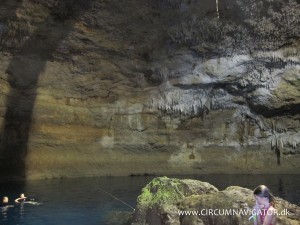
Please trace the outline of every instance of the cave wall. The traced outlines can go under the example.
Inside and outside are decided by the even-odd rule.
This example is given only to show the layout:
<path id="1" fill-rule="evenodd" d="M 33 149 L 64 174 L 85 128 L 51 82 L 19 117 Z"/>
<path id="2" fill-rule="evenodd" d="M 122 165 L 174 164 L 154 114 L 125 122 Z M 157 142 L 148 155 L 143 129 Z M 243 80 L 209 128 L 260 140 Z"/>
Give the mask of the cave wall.
<path id="1" fill-rule="evenodd" d="M 219 1 L 218 12 L 214 1 L 202 0 L 151 0 L 73 1 L 16 0 L 4 1 L 0 13 L 0 93 L 1 159 L 2 176 L 41 178 L 105 175 L 126 175 L 217 172 L 299 172 L 300 131 L 300 4 L 297 0 L 233 1 Z"/>

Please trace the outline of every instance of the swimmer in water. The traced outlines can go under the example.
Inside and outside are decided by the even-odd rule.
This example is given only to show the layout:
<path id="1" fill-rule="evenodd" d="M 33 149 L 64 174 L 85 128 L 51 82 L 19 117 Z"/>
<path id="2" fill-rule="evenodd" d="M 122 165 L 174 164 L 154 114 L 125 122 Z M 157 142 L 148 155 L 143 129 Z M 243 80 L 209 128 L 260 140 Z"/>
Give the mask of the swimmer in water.
<path id="1" fill-rule="evenodd" d="M 24 197 L 26 196 L 22 193 L 21 195 L 20 193 L 20 197 L 16 199 L 15 200 L 14 202 L 18 204 L 24 202 L 25 202 L 27 197 Z"/>
<path id="2" fill-rule="evenodd" d="M 2 201 L 0 205 L 0 207 L 3 207 L 8 206 L 9 202 L 9 200 L 7 196 L 4 196 Z"/>
<path id="3" fill-rule="evenodd" d="M 8 208 L 13 207 L 14 207 L 14 205 L 10 205 L 9 202 L 9 198 L 6 196 L 4 196 L 2 200 L 2 202 L 0 202 L 0 208 L 2 213 L 8 210 Z"/>
<path id="4" fill-rule="evenodd" d="M 31 198 L 30 200 L 28 197 L 27 197 L 22 193 L 19 198 L 15 199 L 15 203 L 18 204 L 25 203 L 35 205 L 39 205 L 42 204 L 34 201 L 36 200 Z"/>

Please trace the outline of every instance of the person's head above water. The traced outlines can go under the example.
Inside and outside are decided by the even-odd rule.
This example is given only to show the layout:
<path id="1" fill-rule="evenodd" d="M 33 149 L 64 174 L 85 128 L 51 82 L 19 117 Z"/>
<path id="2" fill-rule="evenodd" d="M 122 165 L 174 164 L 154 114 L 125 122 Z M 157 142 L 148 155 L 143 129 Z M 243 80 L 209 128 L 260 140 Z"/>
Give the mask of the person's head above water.
<path id="1" fill-rule="evenodd" d="M 15 203 L 20 203 L 26 201 L 27 197 L 25 197 L 24 193 L 21 193 L 19 198 L 15 199 Z"/>
<path id="2" fill-rule="evenodd" d="M 274 205 L 275 201 L 275 198 L 270 190 L 267 186 L 263 185 L 259 185 L 259 186 L 255 188 L 253 192 L 255 200 L 256 200 L 257 204 L 262 206 L 264 207 L 268 207 L 270 205 Z"/>
<path id="3" fill-rule="evenodd" d="M 26 198 L 23 192 L 22 194 L 21 192 L 20 197 L 21 198 Z"/>
<path id="4" fill-rule="evenodd" d="M 9 201 L 8 197 L 6 196 L 4 196 L 2 202 L 3 203 L 8 203 Z"/>

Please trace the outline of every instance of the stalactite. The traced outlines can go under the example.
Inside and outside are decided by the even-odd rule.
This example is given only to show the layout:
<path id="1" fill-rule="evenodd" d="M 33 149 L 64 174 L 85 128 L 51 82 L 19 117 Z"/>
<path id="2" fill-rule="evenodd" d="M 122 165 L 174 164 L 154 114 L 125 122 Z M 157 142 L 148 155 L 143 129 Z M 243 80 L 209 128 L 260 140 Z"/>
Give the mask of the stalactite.
<path id="1" fill-rule="evenodd" d="M 280 137 L 279 142 L 280 149 L 283 150 L 284 146 L 283 142 L 282 137 Z"/>
<path id="2" fill-rule="evenodd" d="M 281 163 L 280 158 L 281 154 L 281 150 L 279 146 L 280 146 L 280 142 L 277 136 L 275 136 L 275 146 L 274 148 L 277 159 L 277 164 L 280 165 Z"/>
<path id="3" fill-rule="evenodd" d="M 272 137 L 271 142 L 271 150 L 274 150 L 276 146 L 276 138 L 275 141 Z"/>
<path id="4" fill-rule="evenodd" d="M 297 144 L 294 140 L 292 143 L 292 147 L 295 149 L 297 146 Z"/>

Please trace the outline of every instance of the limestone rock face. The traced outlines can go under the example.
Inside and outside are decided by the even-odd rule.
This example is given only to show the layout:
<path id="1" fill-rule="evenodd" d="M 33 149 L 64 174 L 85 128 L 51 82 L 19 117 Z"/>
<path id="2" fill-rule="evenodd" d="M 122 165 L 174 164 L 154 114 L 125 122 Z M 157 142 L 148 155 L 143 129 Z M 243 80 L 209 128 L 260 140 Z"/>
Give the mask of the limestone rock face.
<path id="1" fill-rule="evenodd" d="M 222 191 L 217 190 L 215 187 L 207 183 L 195 180 L 181 180 L 164 177 L 154 179 L 143 189 L 141 194 L 138 198 L 137 208 L 135 212 L 132 225 L 138 224 L 139 225 L 172 225 L 211 225 L 215 224 L 222 225 L 251 225 L 254 221 L 249 221 L 249 217 L 253 214 L 251 210 L 255 204 L 252 191 L 248 189 L 236 186 L 231 186 Z M 277 225 L 295 225 L 300 223 L 300 208 L 297 206 L 277 197 L 275 208 L 280 215 L 277 218 Z M 187 190 L 195 190 L 193 191 L 185 191 Z"/>
<path id="2" fill-rule="evenodd" d="M 300 57 L 300 13 L 298 0 L 287 1 L 282 0 L 257 2 L 252 0 L 220 1 L 217 9 L 214 1 L 160 0 L 78 0 L 49 1 L 41 0 L 13 0 L 4 2 L 0 10 L 0 117 L 1 135 L 0 156 L 2 171 L 10 171 L 9 176 L 19 176 L 29 178 L 44 178 L 80 176 L 173 173 L 226 172 L 299 172 L 300 142 Z"/>

